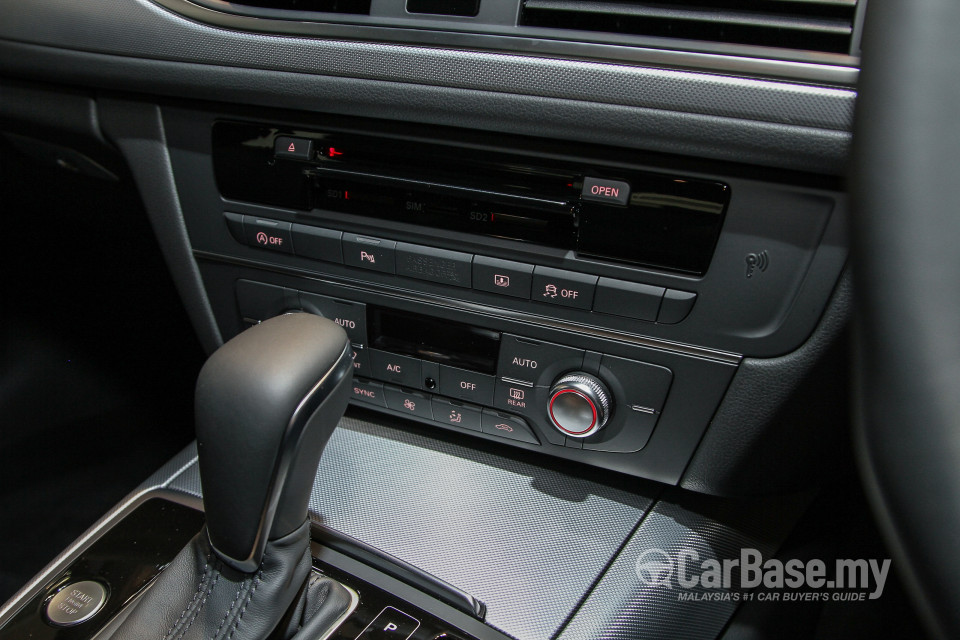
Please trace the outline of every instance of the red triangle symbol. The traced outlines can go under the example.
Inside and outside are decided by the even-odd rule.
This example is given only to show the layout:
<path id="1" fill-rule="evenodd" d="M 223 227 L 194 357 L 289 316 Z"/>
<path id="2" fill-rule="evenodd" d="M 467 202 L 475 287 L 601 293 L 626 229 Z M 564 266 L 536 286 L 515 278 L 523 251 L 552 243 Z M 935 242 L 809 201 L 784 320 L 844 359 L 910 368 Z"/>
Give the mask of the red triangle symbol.
<path id="1" fill-rule="evenodd" d="M 288 152 L 296 152 L 296 150 L 295 143 L 291 142 L 288 148 Z"/>

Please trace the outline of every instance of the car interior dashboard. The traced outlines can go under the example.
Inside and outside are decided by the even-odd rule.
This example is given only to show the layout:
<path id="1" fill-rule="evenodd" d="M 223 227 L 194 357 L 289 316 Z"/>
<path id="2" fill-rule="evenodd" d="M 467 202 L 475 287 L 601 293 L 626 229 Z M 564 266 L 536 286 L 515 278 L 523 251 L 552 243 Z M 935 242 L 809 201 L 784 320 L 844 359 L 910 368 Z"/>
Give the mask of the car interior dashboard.
<path id="1" fill-rule="evenodd" d="M 704 586 L 688 597 L 658 571 L 686 556 L 727 561 L 750 549 L 770 560 L 890 557 L 858 479 L 850 429 L 852 283 L 849 176 L 867 0 L 100 0 L 0 0 L 0 179 L 10 240 L 9 269 L 4 412 L 12 417 L 0 506 L 11 515 L 0 534 L 10 572 L 2 575 L 0 638 L 193 638 L 484 639 L 924 637 L 896 562 L 882 599 L 848 603 L 842 583 L 802 602 L 760 602 L 738 585 Z M 288 533 L 306 550 L 293 593 L 262 576 L 283 556 Z M 205 617 L 222 599 L 201 558 L 241 586 L 218 627 Z M 169 620 L 158 612 L 195 578 L 201 595 Z M 264 609 L 236 605 L 262 581 Z M 77 521 L 56 527 L 66 503 Z M 34 532 L 62 528 L 56 543 Z M 668 564 L 645 564 L 655 550 Z"/>

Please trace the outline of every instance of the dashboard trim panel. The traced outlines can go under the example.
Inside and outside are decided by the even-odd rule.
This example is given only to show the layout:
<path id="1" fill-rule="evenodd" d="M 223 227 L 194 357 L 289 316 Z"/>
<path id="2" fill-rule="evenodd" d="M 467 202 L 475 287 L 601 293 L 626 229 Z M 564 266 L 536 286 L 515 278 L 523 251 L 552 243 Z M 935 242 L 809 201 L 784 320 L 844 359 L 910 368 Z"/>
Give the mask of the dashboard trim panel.
<path id="1" fill-rule="evenodd" d="M 347 286 L 359 291 L 387 295 L 404 300 L 427 303 L 457 310 L 470 311 L 493 317 L 507 318 L 546 328 L 573 332 L 678 354 L 710 360 L 726 364 L 738 365 L 744 357 L 739 354 L 604 329 L 544 316 L 537 316 L 500 307 L 496 307 L 417 292 L 382 286 L 368 282 L 347 282 L 319 276 L 314 272 L 283 266 L 273 263 L 260 262 L 194 249 L 193 254 L 196 258 L 294 276 L 325 284 Z"/>

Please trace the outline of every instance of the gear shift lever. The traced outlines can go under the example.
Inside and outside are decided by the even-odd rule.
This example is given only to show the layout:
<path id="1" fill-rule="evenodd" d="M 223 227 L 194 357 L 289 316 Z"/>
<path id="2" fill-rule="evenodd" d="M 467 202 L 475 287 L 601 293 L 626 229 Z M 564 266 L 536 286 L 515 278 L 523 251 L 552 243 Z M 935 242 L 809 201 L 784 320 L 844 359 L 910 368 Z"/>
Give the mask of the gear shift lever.
<path id="1" fill-rule="evenodd" d="M 259 566 L 267 539 L 278 539 L 296 530 L 306 520 L 309 497 L 321 452 L 347 405 L 352 368 L 350 342 L 337 324 L 308 313 L 282 315 L 245 331 L 214 353 L 202 368 L 196 388 L 196 426 L 200 473 L 210 542 L 220 558 L 239 571 L 251 572 Z"/>
<path id="2" fill-rule="evenodd" d="M 111 638 L 131 638 L 263 640 L 266 636 L 290 638 L 305 624 L 304 632 L 320 637 L 324 624 L 336 619 L 350 601 L 343 587 L 332 581 L 307 581 L 310 571 L 308 502 L 322 450 L 348 404 L 352 374 L 352 350 L 343 329 L 331 321 L 306 313 L 282 315 L 245 331 L 221 347 L 205 363 L 196 386 L 196 430 L 206 527 L 166 568 Z"/>

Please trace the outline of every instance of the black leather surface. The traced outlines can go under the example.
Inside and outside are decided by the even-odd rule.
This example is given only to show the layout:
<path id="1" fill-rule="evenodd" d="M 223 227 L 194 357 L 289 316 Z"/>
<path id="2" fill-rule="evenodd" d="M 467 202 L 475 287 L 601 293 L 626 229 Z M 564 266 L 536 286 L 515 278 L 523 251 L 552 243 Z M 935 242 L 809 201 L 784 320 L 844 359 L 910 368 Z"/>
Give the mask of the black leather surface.
<path id="1" fill-rule="evenodd" d="M 871 4 L 864 40 L 863 98 L 857 120 L 855 251 L 858 281 L 860 396 L 859 446 L 864 474 L 894 551 L 921 608 L 940 637 L 960 638 L 960 555 L 955 544 L 960 525 L 960 288 L 960 136 L 958 64 L 960 60 L 960 4 L 952 0 L 890 0 Z"/>
<path id="2" fill-rule="evenodd" d="M 204 505 L 212 544 L 222 557 L 240 567 L 253 555 L 269 531 L 269 539 L 283 536 L 303 523 L 307 514 L 307 503 L 317 463 L 327 439 L 346 408 L 351 362 L 346 362 L 348 377 L 334 381 L 338 386 L 322 393 L 330 392 L 332 404 L 305 406 L 318 384 L 336 371 L 343 377 L 344 359 L 350 357 L 345 331 L 332 321 L 310 314 L 300 313 L 278 316 L 245 331 L 217 350 L 206 362 L 197 381 L 195 404 L 199 465 L 205 496 Z"/>
<path id="3" fill-rule="evenodd" d="M 311 567 L 309 551 L 309 524 L 306 523 L 288 537 L 269 543 L 259 568 L 251 574 L 237 572 L 218 559 L 208 540 L 206 529 L 202 530 L 161 574 L 119 628 L 110 636 L 111 640 L 262 640 L 277 628 L 282 638 L 315 638 L 313 631 L 324 629 L 345 611 L 350 602 L 349 594 L 339 584 L 324 578 L 312 578 L 304 590 Z M 299 595 L 300 599 L 290 616 L 287 612 Z"/>
<path id="4" fill-rule="evenodd" d="M 279 636 L 287 640 L 317 640 L 323 636 L 351 606 L 351 595 L 340 583 L 313 571 L 294 609 L 281 625 L 282 632 L 278 632 Z"/>

